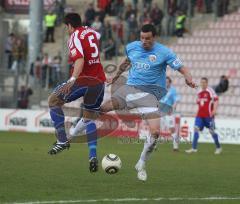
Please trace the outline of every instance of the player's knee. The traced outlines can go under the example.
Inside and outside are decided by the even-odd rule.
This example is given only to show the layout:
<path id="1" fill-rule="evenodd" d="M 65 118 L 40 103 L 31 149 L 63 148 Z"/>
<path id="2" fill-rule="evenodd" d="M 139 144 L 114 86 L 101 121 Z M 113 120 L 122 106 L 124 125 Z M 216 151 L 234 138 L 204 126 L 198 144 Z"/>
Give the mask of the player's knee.
<path id="1" fill-rule="evenodd" d="M 216 134 L 215 133 L 214 129 L 209 129 L 209 133 L 212 135 Z"/>
<path id="2" fill-rule="evenodd" d="M 156 128 L 152 128 L 150 131 L 152 137 L 157 138 L 158 138 L 160 134 L 160 130 Z"/>
<path id="3" fill-rule="evenodd" d="M 200 131 L 199 127 L 195 126 L 194 128 L 194 132 L 198 132 L 197 133 Z"/>
<path id="4" fill-rule="evenodd" d="M 48 98 L 48 103 L 49 107 L 52 107 L 61 106 L 65 103 L 59 99 L 55 94 L 51 94 Z"/>

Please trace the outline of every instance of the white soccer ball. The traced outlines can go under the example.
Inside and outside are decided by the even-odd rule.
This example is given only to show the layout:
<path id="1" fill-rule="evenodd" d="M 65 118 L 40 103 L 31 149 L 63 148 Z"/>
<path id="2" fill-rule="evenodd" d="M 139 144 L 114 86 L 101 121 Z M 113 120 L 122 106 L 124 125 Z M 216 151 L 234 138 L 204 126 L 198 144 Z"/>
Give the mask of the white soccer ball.
<path id="1" fill-rule="evenodd" d="M 104 156 L 102 160 L 102 167 L 105 172 L 109 174 L 114 174 L 118 172 L 121 168 L 122 164 L 121 160 L 117 155 L 113 154 L 109 154 L 105 156 Z"/>

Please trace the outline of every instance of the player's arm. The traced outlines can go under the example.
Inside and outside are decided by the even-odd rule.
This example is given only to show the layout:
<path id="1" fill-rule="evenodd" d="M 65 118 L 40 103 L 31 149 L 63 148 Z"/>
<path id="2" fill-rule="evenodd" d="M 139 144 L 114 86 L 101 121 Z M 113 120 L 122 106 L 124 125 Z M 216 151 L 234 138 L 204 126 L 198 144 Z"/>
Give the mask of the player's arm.
<path id="1" fill-rule="evenodd" d="M 213 104 L 212 118 L 213 117 L 216 115 L 216 114 L 219 102 L 217 101 L 219 100 L 215 100 Z"/>
<path id="2" fill-rule="evenodd" d="M 60 90 L 61 93 L 66 94 L 70 92 L 71 88 L 75 82 L 78 77 L 81 73 L 83 69 L 84 65 L 84 58 L 79 58 L 75 61 L 74 65 L 74 69 L 71 77 L 67 82 Z"/>
<path id="3" fill-rule="evenodd" d="M 123 72 L 127 71 L 131 63 L 130 62 L 128 58 L 126 56 L 121 62 L 118 67 L 118 71 L 114 77 L 113 78 L 111 82 L 109 83 L 111 84 L 115 82 L 121 75 Z"/>
<path id="4" fill-rule="evenodd" d="M 190 87 L 192 88 L 196 88 L 197 86 L 194 81 L 193 82 L 192 76 L 188 68 L 184 66 L 183 66 L 177 70 L 184 76 L 186 84 Z"/>

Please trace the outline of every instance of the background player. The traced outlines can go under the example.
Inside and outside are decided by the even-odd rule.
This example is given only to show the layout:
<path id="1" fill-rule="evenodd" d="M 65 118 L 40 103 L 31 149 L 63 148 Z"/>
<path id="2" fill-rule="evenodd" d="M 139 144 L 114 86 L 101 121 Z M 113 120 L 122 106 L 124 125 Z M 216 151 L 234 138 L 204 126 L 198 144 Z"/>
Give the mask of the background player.
<path id="1" fill-rule="evenodd" d="M 216 146 L 216 149 L 215 154 L 220 154 L 222 151 L 218 138 L 218 134 L 215 131 L 215 123 L 214 118 L 217 110 L 218 104 L 218 97 L 212 88 L 208 87 L 208 79 L 204 77 L 202 78 L 201 79 L 201 89 L 198 93 L 197 103 L 198 105 L 198 109 L 197 116 L 195 120 L 194 135 L 192 146 L 192 148 L 188 150 L 186 150 L 186 153 L 196 153 L 197 151 L 197 147 L 199 135 L 199 131 L 202 131 L 204 127 L 208 128 L 210 133 L 212 136 Z"/>
<path id="2" fill-rule="evenodd" d="M 175 87 L 173 86 L 172 85 L 172 81 L 170 77 L 167 77 L 166 82 L 167 93 L 160 101 L 160 105 L 162 105 L 168 107 L 168 114 L 162 117 L 161 120 L 161 126 L 163 126 L 167 128 L 170 132 L 173 139 L 173 149 L 174 151 L 178 151 L 179 145 L 179 141 L 180 139 L 178 133 L 176 133 L 175 122 L 175 114 L 177 103 L 178 103 L 180 99 L 180 95 L 178 95 L 178 94 Z"/>
<path id="3" fill-rule="evenodd" d="M 49 152 L 49 154 L 56 154 L 71 146 L 67 140 L 64 124 L 64 114 L 62 108 L 64 104 L 75 100 L 83 96 L 84 111 L 83 109 L 83 122 L 87 123 L 86 128 L 87 138 L 88 138 L 90 169 L 91 172 L 96 172 L 98 168 L 96 149 L 97 143 L 97 134 L 95 122 L 89 120 L 89 118 L 93 118 L 93 111 L 98 110 L 103 99 L 104 93 L 104 89 L 105 75 L 100 61 L 99 52 L 99 44 L 100 34 L 88 27 L 82 26 L 79 14 L 75 13 L 70 13 L 65 16 L 64 23 L 66 24 L 68 32 L 70 36 L 68 43 L 70 58 L 74 64 L 72 68 L 71 78 L 66 82 L 63 83 L 54 90 L 49 97 L 48 101 L 49 105 L 51 118 L 53 121 L 56 132 L 57 141 Z"/>

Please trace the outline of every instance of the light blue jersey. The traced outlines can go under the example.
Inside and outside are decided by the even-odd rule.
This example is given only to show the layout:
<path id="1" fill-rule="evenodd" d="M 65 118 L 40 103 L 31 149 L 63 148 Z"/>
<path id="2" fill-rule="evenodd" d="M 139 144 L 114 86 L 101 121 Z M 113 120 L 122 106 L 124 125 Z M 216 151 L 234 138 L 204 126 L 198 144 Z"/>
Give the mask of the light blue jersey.
<path id="1" fill-rule="evenodd" d="M 151 50 L 145 50 L 142 45 L 141 41 L 136 41 L 129 43 L 126 47 L 126 54 L 131 63 L 131 68 L 130 68 L 128 77 L 127 84 L 130 85 L 136 86 L 144 91 L 154 94 L 159 100 L 166 94 L 166 70 L 168 64 L 172 69 L 176 70 L 180 69 L 183 65 L 181 61 L 174 52 L 165 46 L 159 43 L 155 42 Z"/>
<path id="2" fill-rule="evenodd" d="M 162 103 L 163 103 L 172 107 L 174 104 L 180 100 L 180 95 L 178 95 L 178 94 L 175 87 L 171 86 L 168 90 L 167 94 L 159 101 Z"/>
<path id="3" fill-rule="evenodd" d="M 173 105 L 180 100 L 180 94 L 179 96 L 176 90 L 172 85 L 168 90 L 167 94 L 163 97 L 162 98 L 159 102 L 161 103 L 159 103 L 160 105 L 160 109 L 162 113 L 169 113 L 174 111 L 173 109 Z"/>

